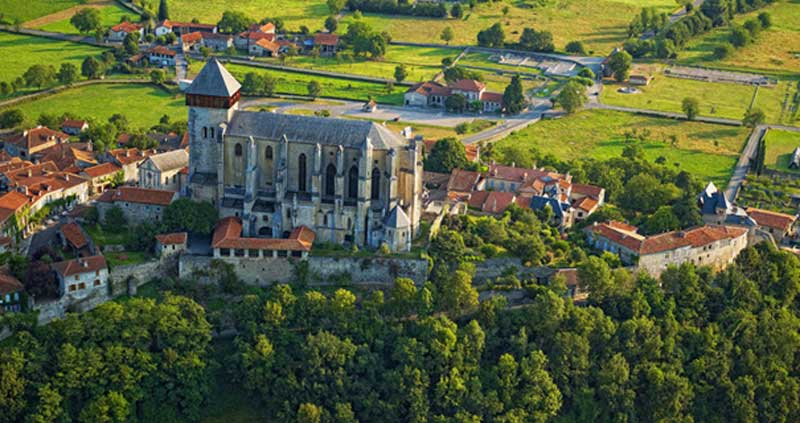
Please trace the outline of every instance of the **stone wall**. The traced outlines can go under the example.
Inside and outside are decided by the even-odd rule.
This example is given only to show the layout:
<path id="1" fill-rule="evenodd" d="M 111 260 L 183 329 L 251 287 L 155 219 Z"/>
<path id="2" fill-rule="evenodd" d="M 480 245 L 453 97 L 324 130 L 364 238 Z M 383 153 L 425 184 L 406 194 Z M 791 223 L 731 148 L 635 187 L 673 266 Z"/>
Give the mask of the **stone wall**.
<path id="1" fill-rule="evenodd" d="M 521 279 L 530 278 L 535 278 L 540 279 L 552 277 L 554 270 L 547 267 L 526 267 L 520 258 L 493 258 L 475 264 L 476 270 L 473 279 L 473 283 L 477 285 L 486 283 L 488 280 L 497 278 L 501 276 L 510 268 L 514 268 L 516 276 Z"/>
<path id="2" fill-rule="evenodd" d="M 177 276 L 177 257 L 173 256 L 167 256 L 160 260 L 154 260 L 143 263 L 113 267 L 110 272 L 111 288 L 111 293 L 112 297 L 129 294 L 129 283 L 137 288 L 153 279 L 168 276 Z"/>
<path id="3" fill-rule="evenodd" d="M 359 258 L 308 257 L 307 261 L 311 284 L 323 284 L 349 282 L 357 284 L 366 284 L 387 285 L 393 283 L 394 279 L 400 277 L 410 278 L 418 284 L 423 284 L 427 277 L 428 264 L 426 260 L 418 259 L 399 259 L 387 257 Z M 264 258 L 260 259 L 240 258 L 223 258 L 222 260 L 231 264 L 238 277 L 246 283 L 263 286 L 275 283 L 288 283 L 294 279 L 297 259 L 281 258 Z M 212 257 L 202 256 L 182 255 L 179 260 L 179 277 L 188 277 L 196 271 L 205 272 L 210 268 Z"/>

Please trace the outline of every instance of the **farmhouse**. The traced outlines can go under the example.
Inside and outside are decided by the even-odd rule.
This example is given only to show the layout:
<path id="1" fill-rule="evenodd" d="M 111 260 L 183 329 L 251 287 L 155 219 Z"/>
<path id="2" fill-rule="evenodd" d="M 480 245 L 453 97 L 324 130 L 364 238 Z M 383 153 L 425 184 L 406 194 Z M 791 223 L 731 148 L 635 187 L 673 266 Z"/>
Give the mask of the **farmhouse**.
<path id="1" fill-rule="evenodd" d="M 738 227 L 709 225 L 682 231 L 674 231 L 648 237 L 637 234 L 638 228 L 621 222 L 612 221 L 604 223 L 595 223 L 584 230 L 589 244 L 598 249 L 618 254 L 625 263 L 634 265 L 654 276 L 658 276 L 670 265 L 679 265 L 687 262 L 721 268 L 732 262 L 742 249 L 747 247 L 747 229 Z"/>
<path id="2" fill-rule="evenodd" d="M 184 251 L 187 247 L 188 234 L 185 232 L 174 233 L 160 234 L 155 236 L 156 241 L 155 246 L 155 252 L 158 257 L 163 257 Z"/>
<path id="3" fill-rule="evenodd" d="M 64 133 L 73 136 L 77 136 L 89 128 L 88 122 L 84 120 L 80 120 L 66 119 L 62 124 L 61 129 Z"/>
<path id="4" fill-rule="evenodd" d="M 62 224 L 58 232 L 58 236 L 62 243 L 62 247 L 68 249 L 79 256 L 85 256 L 92 255 L 92 246 L 89 239 L 85 234 L 80 226 L 73 222 Z"/>
<path id="5" fill-rule="evenodd" d="M 56 144 L 68 142 L 70 136 L 65 133 L 53 130 L 43 126 L 39 126 L 24 131 L 20 134 L 12 137 L 6 141 L 4 149 L 9 155 L 29 159 L 33 154 L 49 148 L 55 146 Z"/>
<path id="6" fill-rule="evenodd" d="M 250 45 L 249 49 L 249 53 L 254 56 L 271 57 L 277 57 L 279 54 L 280 46 L 277 42 L 264 38 L 258 40 L 254 43 Z"/>
<path id="7" fill-rule="evenodd" d="M 759 227 L 771 234 L 776 243 L 780 243 L 790 238 L 794 238 L 796 234 L 795 227 L 797 216 L 749 207 L 746 209 L 747 215 L 755 221 Z"/>
<path id="8" fill-rule="evenodd" d="M 187 22 L 179 22 L 167 20 L 163 20 L 155 27 L 155 36 L 161 36 L 171 32 L 180 36 L 186 34 L 194 32 L 207 33 L 217 33 L 217 26 L 212 24 L 206 24 Z"/>
<path id="9" fill-rule="evenodd" d="M 181 44 L 183 52 L 199 52 L 199 48 L 203 46 L 203 34 L 200 32 L 190 32 L 192 33 L 183 34 L 181 37 Z"/>
<path id="10" fill-rule="evenodd" d="M 148 61 L 151 66 L 164 67 L 171 67 L 175 66 L 176 62 L 176 57 L 177 53 L 173 50 L 169 48 L 162 46 L 155 46 L 147 51 Z"/>
<path id="11" fill-rule="evenodd" d="M 139 186 L 143 188 L 176 191 L 181 191 L 180 171 L 189 164 L 189 155 L 184 149 L 179 149 L 148 157 L 139 167 Z"/>
<path id="12" fill-rule="evenodd" d="M 202 33 L 202 42 L 203 46 L 215 51 L 224 51 L 233 46 L 233 36 L 229 34 L 209 33 Z"/>
<path id="13" fill-rule="evenodd" d="M 104 295 L 107 289 L 108 270 L 105 258 L 101 255 L 85 257 L 53 263 L 51 266 L 56 275 L 61 295 L 65 296 L 67 295 L 75 299 L 81 299 L 86 298 L 93 294 Z"/>
<path id="14" fill-rule="evenodd" d="M 134 33 L 138 33 L 141 39 L 144 35 L 144 30 L 143 26 L 138 24 L 127 22 L 122 22 L 122 23 L 112 26 L 109 31 L 108 38 L 109 41 L 117 42 L 121 42 L 125 39 L 128 34 Z"/>
<path id="15" fill-rule="evenodd" d="M 173 191 L 158 190 L 133 187 L 123 186 L 118 188 L 105 191 L 97 200 L 97 207 L 101 220 L 104 220 L 107 211 L 116 206 L 120 208 L 128 222 L 137 223 L 155 221 L 160 221 L 163 215 L 164 210 L 177 198 L 177 193 Z"/>
<path id="16" fill-rule="evenodd" d="M 320 32 L 315 34 L 313 41 L 313 47 L 319 49 L 320 56 L 334 56 L 338 50 L 339 41 L 339 37 L 337 34 L 323 33 Z"/>
<path id="17" fill-rule="evenodd" d="M 486 85 L 479 81 L 468 79 L 462 79 L 449 86 L 446 86 L 434 81 L 429 81 L 416 84 L 409 88 L 404 95 L 404 103 L 406 106 L 429 107 L 444 107 L 447 98 L 456 94 L 464 96 L 468 104 L 479 102 L 481 103 L 481 111 L 486 112 L 497 112 L 502 110 L 503 106 L 503 94 L 486 91 Z"/>

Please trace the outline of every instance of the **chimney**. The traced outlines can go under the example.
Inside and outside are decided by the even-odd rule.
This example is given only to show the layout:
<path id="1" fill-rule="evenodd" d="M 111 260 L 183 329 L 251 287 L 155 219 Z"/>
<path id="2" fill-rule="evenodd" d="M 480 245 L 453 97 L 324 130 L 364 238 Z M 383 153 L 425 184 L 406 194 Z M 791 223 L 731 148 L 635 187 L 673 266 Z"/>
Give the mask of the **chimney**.
<path id="1" fill-rule="evenodd" d="M 69 179 L 70 181 L 69 174 L 64 174 L 64 178 L 66 182 L 67 181 L 68 183 Z"/>
<path id="2" fill-rule="evenodd" d="M 79 261 L 84 268 L 88 268 L 89 264 L 88 261 L 84 260 Z"/>
<path id="3" fill-rule="evenodd" d="M 27 171 L 27 176 L 28 178 L 32 177 L 32 171 L 33 170 L 29 169 Z"/>
<path id="4" fill-rule="evenodd" d="M 130 157 L 130 150 L 128 149 L 126 149 L 125 153 L 125 157 Z"/>

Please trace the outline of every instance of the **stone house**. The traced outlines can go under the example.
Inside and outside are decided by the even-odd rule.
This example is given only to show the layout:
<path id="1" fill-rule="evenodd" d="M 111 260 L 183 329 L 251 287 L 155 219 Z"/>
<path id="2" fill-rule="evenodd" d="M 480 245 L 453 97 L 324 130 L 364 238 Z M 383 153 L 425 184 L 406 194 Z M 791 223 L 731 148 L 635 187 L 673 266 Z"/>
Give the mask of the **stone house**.
<path id="1" fill-rule="evenodd" d="M 0 314 L 18 312 L 22 311 L 24 300 L 24 286 L 17 278 L 3 271 L 4 272 L 0 272 Z"/>
<path id="2" fill-rule="evenodd" d="M 157 24 L 154 32 L 157 37 L 170 33 L 174 33 L 179 36 L 186 34 L 195 32 L 206 33 L 216 33 L 218 30 L 217 26 L 213 24 L 207 24 L 188 22 L 180 22 L 167 20 L 163 20 Z"/>
<path id="3" fill-rule="evenodd" d="M 78 256 L 90 256 L 94 254 L 94 248 L 90 238 L 86 235 L 78 223 L 70 222 L 62 225 L 58 230 L 57 235 L 61 242 L 62 248 L 67 249 L 71 251 Z"/>
<path id="4" fill-rule="evenodd" d="M 11 191 L 0 196 L 0 225 L 1 231 L 4 236 L 12 237 L 17 234 L 24 231 L 27 225 L 27 221 L 28 213 L 25 212 L 29 210 L 28 203 L 28 198 L 22 193 L 15 191 Z"/>
<path id="5" fill-rule="evenodd" d="M 797 216 L 750 207 L 746 209 L 747 215 L 756 222 L 759 227 L 767 232 L 772 236 L 776 243 L 780 244 L 794 238 L 796 234 L 795 224 L 797 220 Z"/>
<path id="6" fill-rule="evenodd" d="M 155 236 L 156 242 L 154 247 L 156 256 L 163 258 L 170 255 L 179 253 L 186 250 L 187 246 L 188 234 L 185 232 L 179 232 L 177 233 L 160 234 Z"/>
<path id="7" fill-rule="evenodd" d="M 263 38 L 264 39 L 260 39 L 249 45 L 249 53 L 254 56 L 269 57 L 278 57 L 280 48 L 280 46 L 277 42 Z"/>
<path id="8" fill-rule="evenodd" d="M 434 81 L 430 81 L 418 83 L 409 88 L 404 95 L 404 103 L 406 106 L 427 107 L 444 107 L 448 98 L 456 94 L 464 96 L 468 105 L 478 102 L 481 102 L 480 111 L 487 112 L 498 112 L 503 110 L 503 94 L 486 91 L 486 85 L 480 81 L 469 79 L 463 79 L 457 81 L 451 85 L 446 86 Z"/>
<path id="9" fill-rule="evenodd" d="M 202 42 L 203 46 L 208 48 L 214 51 L 224 51 L 233 46 L 233 36 L 229 34 L 209 33 L 203 33 L 202 36 Z"/>
<path id="10" fill-rule="evenodd" d="M 52 130 L 43 126 L 39 126 L 24 131 L 20 134 L 12 137 L 7 140 L 4 145 L 4 149 L 9 155 L 19 157 L 23 159 L 30 159 L 33 154 L 47 149 L 61 143 L 65 143 L 69 141 L 69 135 L 59 131 Z"/>
<path id="11" fill-rule="evenodd" d="M 118 173 L 123 172 L 123 168 L 112 162 L 108 162 L 101 164 L 83 169 L 81 175 L 89 179 L 90 183 L 90 190 L 91 194 L 100 194 L 110 187 L 113 183 L 114 179 Z"/>
<path id="12" fill-rule="evenodd" d="M 139 33 L 140 41 L 144 36 L 144 30 L 143 26 L 138 24 L 127 22 L 123 22 L 118 24 L 111 27 L 108 34 L 107 40 L 114 42 L 121 42 L 125 39 L 128 34 L 133 33 Z"/>
<path id="13" fill-rule="evenodd" d="M 171 191 L 149 189 L 134 187 L 123 186 L 118 188 L 105 191 L 97 200 L 97 208 L 101 221 L 105 219 L 106 212 L 115 206 L 120 208 L 125 216 L 126 220 L 130 223 L 138 224 L 144 222 L 161 221 L 164 211 L 178 196 L 177 192 Z"/>
<path id="14" fill-rule="evenodd" d="M 146 51 L 150 66 L 165 67 L 174 67 L 176 64 L 176 59 L 177 53 L 172 49 L 162 46 L 156 46 Z"/>
<path id="15" fill-rule="evenodd" d="M 621 222 L 610 221 L 605 223 L 596 223 L 584 229 L 589 244 L 598 249 L 618 254 L 624 263 L 635 265 L 639 269 L 644 270 L 657 278 L 669 265 L 679 265 L 687 262 L 719 269 L 729 265 L 748 244 L 748 229 L 738 227 L 709 225 L 681 231 L 674 231 L 647 237 L 638 234 L 638 228 Z"/>
<path id="16" fill-rule="evenodd" d="M 234 42 L 235 47 L 240 50 L 250 51 L 251 47 L 261 40 L 264 40 L 272 42 L 276 41 L 276 36 L 273 31 L 273 33 L 267 33 L 255 31 L 247 31 L 240 33 L 235 37 Z"/>
<path id="17" fill-rule="evenodd" d="M 199 32 L 192 32 L 181 35 L 181 48 L 184 53 L 194 52 L 198 52 L 203 45 L 203 33 Z"/>
<path id="18" fill-rule="evenodd" d="M 318 48 L 321 56 L 333 56 L 337 53 L 339 44 L 339 37 L 337 34 L 325 33 L 315 33 L 313 44 L 314 48 Z"/>
<path id="19" fill-rule="evenodd" d="M 96 256 L 84 257 L 53 263 L 51 266 L 56 275 L 56 278 L 59 284 L 59 289 L 62 296 L 68 296 L 74 299 L 84 299 L 94 294 L 98 294 L 102 295 L 107 293 L 108 270 L 105 258 L 101 255 L 94 255 Z"/>
<path id="20" fill-rule="evenodd" d="M 189 164 L 189 155 L 184 149 L 179 149 L 163 153 L 152 155 L 145 160 L 139 167 L 139 186 L 143 188 L 176 191 L 181 191 L 180 171 Z"/>
<path id="21" fill-rule="evenodd" d="M 61 129 L 64 133 L 73 136 L 77 136 L 89 128 L 88 122 L 84 120 L 80 120 L 66 119 L 62 124 Z"/>
<path id="22" fill-rule="evenodd" d="M 128 184 L 134 184 L 139 182 L 139 165 L 145 161 L 151 155 L 156 154 L 154 150 L 140 150 L 136 148 L 118 148 L 106 152 L 101 158 L 102 161 L 114 163 L 121 168 L 124 174 L 124 181 Z"/>
<path id="23" fill-rule="evenodd" d="M 38 211 L 44 205 L 56 200 L 72 198 L 75 203 L 84 203 L 88 201 L 90 189 L 88 179 L 72 173 L 60 171 L 53 161 L 50 161 L 4 173 L 2 177 L 10 190 L 18 191 L 27 197 L 31 212 Z"/>
<path id="24" fill-rule="evenodd" d="M 287 238 L 266 238 L 242 237 L 242 220 L 237 217 L 225 217 L 217 225 L 213 233 L 211 246 L 213 250 L 213 257 L 218 258 L 230 259 L 284 257 L 307 258 L 316 236 L 312 230 L 304 226 L 299 226 L 293 229 Z"/>

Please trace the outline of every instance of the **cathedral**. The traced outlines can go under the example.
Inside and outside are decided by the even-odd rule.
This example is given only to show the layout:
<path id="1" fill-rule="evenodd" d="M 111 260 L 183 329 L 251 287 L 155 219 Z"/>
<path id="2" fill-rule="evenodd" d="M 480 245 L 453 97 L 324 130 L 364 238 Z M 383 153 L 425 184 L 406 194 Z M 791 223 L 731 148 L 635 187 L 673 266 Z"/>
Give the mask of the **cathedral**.
<path id="1" fill-rule="evenodd" d="M 190 151 L 187 194 L 194 199 L 210 201 L 218 208 L 221 217 L 234 216 L 242 220 L 242 237 L 286 238 L 293 229 L 304 226 L 316 232 L 316 241 L 374 247 L 387 244 L 392 251 L 409 251 L 412 239 L 419 233 L 422 193 L 422 146 L 420 141 L 402 137 L 379 124 L 367 121 L 280 114 L 239 109 L 241 84 L 213 57 L 205 65 L 186 92 Z"/>

